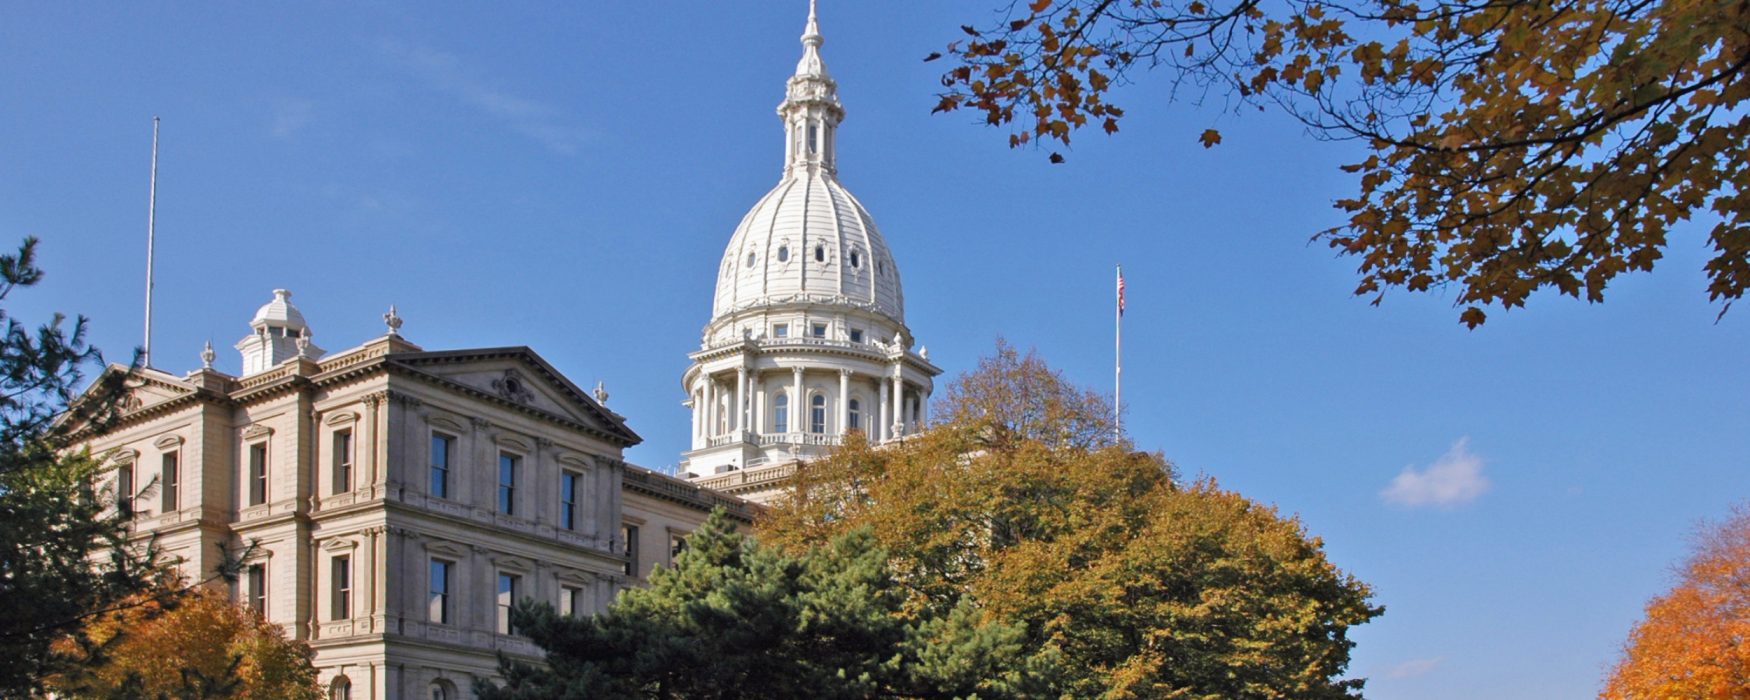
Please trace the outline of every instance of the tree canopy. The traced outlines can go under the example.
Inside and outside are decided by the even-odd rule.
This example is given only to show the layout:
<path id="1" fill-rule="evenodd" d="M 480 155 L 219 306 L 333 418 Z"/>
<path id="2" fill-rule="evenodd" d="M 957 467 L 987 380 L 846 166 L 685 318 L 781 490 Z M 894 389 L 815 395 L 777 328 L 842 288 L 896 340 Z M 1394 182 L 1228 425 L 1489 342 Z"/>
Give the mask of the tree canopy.
<path id="1" fill-rule="evenodd" d="M 283 700 L 319 700 L 322 696 L 311 661 L 312 651 L 305 643 L 287 639 L 282 629 L 232 601 L 223 593 L 206 587 L 182 590 L 179 583 L 174 590 L 142 592 L 125 600 L 116 612 L 93 617 L 79 638 L 67 637 L 57 644 L 69 653 L 81 652 L 73 647 L 82 644 L 102 651 L 91 655 L 95 664 L 49 678 L 49 688 L 59 697 L 200 700 L 212 698 L 273 698 Z"/>
<path id="2" fill-rule="evenodd" d="M 970 607 L 956 606 L 938 615 L 900 616 L 906 596 L 886 567 L 887 557 L 867 531 L 851 530 L 818 547 L 791 556 L 744 536 L 719 510 L 692 534 L 672 569 L 658 567 L 646 588 L 626 589 L 606 612 L 593 617 L 561 617 L 547 603 L 520 602 L 513 615 L 517 628 L 548 653 L 544 668 L 501 659 L 502 687 L 485 684 L 476 689 L 484 700 L 545 700 L 557 698 L 740 698 L 763 697 L 841 699 L 888 698 L 1016 697 L 1035 676 L 1019 658 L 1019 629 L 985 621 Z"/>
<path id="3" fill-rule="evenodd" d="M 1026 663 L 1049 674 L 1052 693 L 1076 697 L 1343 698 L 1358 695 L 1362 680 L 1342 678 L 1351 647 L 1346 630 L 1378 615 L 1367 586 L 1335 568 L 1299 523 L 1204 479 L 1182 485 L 1161 455 L 1133 451 L 1113 434 L 1111 407 L 1065 380 L 1036 357 L 1000 344 L 996 355 L 950 385 L 940 415 L 950 418 L 919 437 L 877 447 L 855 438 L 829 458 L 799 468 L 789 498 L 757 523 L 758 538 L 791 551 L 802 551 L 854 531 L 867 531 L 888 553 L 888 567 L 909 593 L 905 610 L 920 615 L 972 606 L 993 622 L 1021 626 Z"/>
<path id="4" fill-rule="evenodd" d="M 1609 676 L 1601 696 L 1610 700 L 1632 700 L 1644 698 L 1740 698 L 1750 694 L 1750 506 L 1741 506 L 1725 521 L 1702 530 L 1693 553 L 1680 569 L 1678 583 L 1668 592 L 1647 604 L 1645 619 L 1634 628 L 1625 644 L 1622 657 Z"/>
<path id="5" fill-rule="evenodd" d="M 0 696 L 24 695 L 40 689 L 45 676 L 88 663 L 83 646 L 53 648 L 55 641 L 80 630 L 87 620 L 161 580 L 151 547 L 127 547 L 128 502 L 100 488 L 108 472 L 100 457 L 69 448 L 68 438 L 73 428 L 102 428 L 112 418 L 123 375 L 115 372 L 79 396 L 88 366 L 101 364 L 101 355 L 86 343 L 86 319 L 78 316 L 70 324 L 60 315 L 33 329 L 0 310 L 0 468 L 0 650 Z M 0 255 L 0 302 L 16 290 L 37 284 L 45 273 L 35 265 L 36 238 L 27 238 L 16 254 Z"/>
<path id="6" fill-rule="evenodd" d="M 1663 256 L 1673 227 L 1693 217 L 1710 220 L 1707 296 L 1725 313 L 1750 284 L 1750 29 L 1750 4 L 1717 0 L 1577 0 L 1551 3 L 1487 0 L 1036 0 L 1011 3 L 997 23 L 962 28 L 966 36 L 950 45 L 938 111 L 973 110 L 987 123 L 1009 129 L 1010 147 L 1047 142 L 1069 145 L 1073 133 L 1091 125 L 1113 134 L 1126 112 L 1113 101 L 1115 88 L 1152 69 L 1200 103 L 1214 95 L 1231 107 L 1278 108 L 1300 120 L 1315 137 L 1357 140 L 1369 153 L 1341 169 L 1358 176 L 1359 192 L 1336 203 L 1348 220 L 1316 234 L 1334 250 L 1359 260 L 1357 293 L 1378 303 L 1387 289 L 1454 288 L 1461 321 L 1472 328 L 1485 322 L 1484 306 L 1519 307 L 1541 289 L 1602 302 L 1607 284 L 1625 272 L 1650 271 Z M 1197 135 L 1206 148 L 1221 142 L 1217 129 Z"/>

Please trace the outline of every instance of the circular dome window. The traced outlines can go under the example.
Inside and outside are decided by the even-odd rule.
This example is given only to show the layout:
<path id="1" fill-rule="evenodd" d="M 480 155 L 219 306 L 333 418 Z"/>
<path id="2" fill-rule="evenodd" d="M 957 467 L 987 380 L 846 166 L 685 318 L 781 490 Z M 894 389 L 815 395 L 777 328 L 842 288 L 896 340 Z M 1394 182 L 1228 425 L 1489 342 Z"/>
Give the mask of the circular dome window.
<path id="1" fill-rule="evenodd" d="M 756 263 L 756 255 L 752 252 L 748 252 L 746 259 L 746 267 L 752 268 Z"/>
<path id="2" fill-rule="evenodd" d="M 777 255 L 779 262 L 787 262 L 789 258 L 789 253 L 787 245 L 779 248 Z"/>

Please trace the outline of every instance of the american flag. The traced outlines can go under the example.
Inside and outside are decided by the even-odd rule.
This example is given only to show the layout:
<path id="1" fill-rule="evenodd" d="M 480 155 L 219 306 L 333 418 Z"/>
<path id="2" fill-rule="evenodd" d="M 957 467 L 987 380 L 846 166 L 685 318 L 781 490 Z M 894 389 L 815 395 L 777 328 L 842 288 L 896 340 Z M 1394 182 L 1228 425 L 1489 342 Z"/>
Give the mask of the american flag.
<path id="1" fill-rule="evenodd" d="M 1121 317 L 1125 310 L 1125 283 L 1122 274 L 1121 267 L 1118 267 L 1116 289 L 1117 295 L 1117 307 L 1118 313 Z"/>

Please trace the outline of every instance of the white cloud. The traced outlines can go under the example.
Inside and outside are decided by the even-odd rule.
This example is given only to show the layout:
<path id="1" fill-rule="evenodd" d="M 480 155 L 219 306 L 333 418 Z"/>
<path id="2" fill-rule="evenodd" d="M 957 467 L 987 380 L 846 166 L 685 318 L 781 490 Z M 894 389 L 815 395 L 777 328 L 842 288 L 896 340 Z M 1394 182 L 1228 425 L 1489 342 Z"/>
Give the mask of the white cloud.
<path id="1" fill-rule="evenodd" d="M 1490 488 L 1490 481 L 1483 473 L 1484 460 L 1468 450 L 1469 437 L 1461 437 L 1445 454 L 1424 469 L 1419 470 L 1413 465 L 1405 467 L 1380 494 L 1386 502 L 1408 507 L 1429 506 L 1455 506 L 1474 501 Z"/>
<path id="2" fill-rule="evenodd" d="M 501 122 L 514 131 L 534 140 L 554 152 L 564 155 L 574 155 L 587 134 L 584 129 L 567 123 L 560 111 L 541 101 L 513 94 L 500 88 L 461 61 L 457 56 L 429 48 L 386 39 L 378 43 L 380 51 L 396 63 L 413 73 L 432 88 L 456 98 L 465 104 Z"/>
<path id="3" fill-rule="evenodd" d="M 1443 662 L 1443 656 L 1430 658 L 1414 659 L 1400 663 L 1386 670 L 1384 676 L 1394 679 L 1404 679 L 1418 677 L 1431 671 Z"/>

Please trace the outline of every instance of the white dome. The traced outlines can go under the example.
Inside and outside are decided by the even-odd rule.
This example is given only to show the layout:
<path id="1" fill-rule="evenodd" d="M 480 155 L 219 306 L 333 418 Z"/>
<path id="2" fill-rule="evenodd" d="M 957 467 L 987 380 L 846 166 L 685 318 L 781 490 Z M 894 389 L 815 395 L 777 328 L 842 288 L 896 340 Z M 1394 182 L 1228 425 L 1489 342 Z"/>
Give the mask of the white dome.
<path id="1" fill-rule="evenodd" d="M 829 173 L 817 168 L 795 168 L 745 215 L 726 248 L 714 297 L 713 318 L 755 307 L 802 302 L 841 304 L 862 308 L 903 323 L 903 295 L 898 271 L 886 244 L 866 209 Z"/>
<path id="2" fill-rule="evenodd" d="M 272 301 L 258 309 L 250 323 L 252 327 L 264 326 L 301 330 L 305 330 L 309 327 L 300 311 L 290 303 L 291 292 L 284 289 L 276 289 Z"/>

